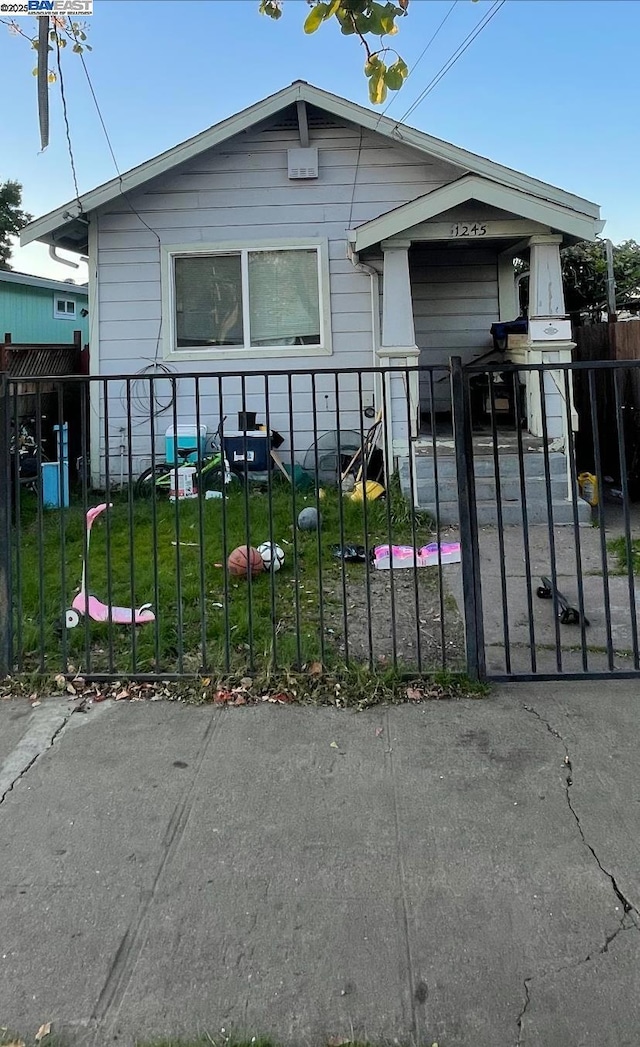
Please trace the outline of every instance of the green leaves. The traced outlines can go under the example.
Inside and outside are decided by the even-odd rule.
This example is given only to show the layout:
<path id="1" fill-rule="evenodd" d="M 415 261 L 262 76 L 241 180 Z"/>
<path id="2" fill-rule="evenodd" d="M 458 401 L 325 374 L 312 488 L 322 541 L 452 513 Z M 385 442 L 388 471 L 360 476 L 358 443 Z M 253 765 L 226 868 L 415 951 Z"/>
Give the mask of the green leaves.
<path id="1" fill-rule="evenodd" d="M 277 21 L 282 15 L 282 8 L 280 0 L 261 0 L 259 7 L 259 12 Z"/>
<path id="2" fill-rule="evenodd" d="M 373 104 L 382 104 L 386 100 L 388 88 L 385 79 L 385 68 L 383 64 L 383 71 L 375 72 L 369 79 L 369 95 L 370 99 Z"/>
<path id="3" fill-rule="evenodd" d="M 321 2 L 314 5 L 305 21 L 303 28 L 306 34 L 311 34 L 315 32 L 326 18 L 329 17 L 329 5 L 325 3 Z"/>
<path id="4" fill-rule="evenodd" d="M 381 104 L 386 100 L 388 90 L 396 91 L 401 89 L 409 71 L 407 65 L 399 56 L 392 65 L 387 66 L 380 56 L 380 52 L 370 56 L 364 67 L 365 76 L 369 79 L 369 96 L 372 104 Z"/>
<path id="5" fill-rule="evenodd" d="M 401 89 L 409 71 L 405 62 L 399 57 L 391 66 L 386 69 L 384 76 L 386 86 L 393 91 L 397 91 Z"/>
<path id="6" fill-rule="evenodd" d="M 398 20 L 408 14 L 410 0 L 388 0 L 384 3 L 377 0 L 306 0 L 309 8 L 303 27 L 305 34 L 309 35 L 315 33 L 323 23 L 335 18 L 343 35 L 357 35 L 366 50 L 367 57 L 364 70 L 369 83 L 369 96 L 372 103 L 379 105 L 385 101 L 388 91 L 399 91 L 408 75 L 408 67 L 402 58 L 389 47 L 377 46 L 375 50 L 369 42 L 372 37 L 380 39 L 398 34 Z M 282 14 L 283 0 L 259 0 L 259 12 L 277 20 Z M 394 59 L 388 65 L 385 55 L 392 55 Z"/>

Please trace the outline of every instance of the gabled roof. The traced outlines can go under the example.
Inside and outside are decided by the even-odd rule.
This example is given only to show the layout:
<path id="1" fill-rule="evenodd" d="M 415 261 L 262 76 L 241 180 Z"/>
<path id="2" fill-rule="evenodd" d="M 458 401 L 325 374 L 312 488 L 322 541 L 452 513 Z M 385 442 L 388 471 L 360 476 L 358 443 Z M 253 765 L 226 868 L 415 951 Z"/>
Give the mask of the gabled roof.
<path id="1" fill-rule="evenodd" d="M 384 239 L 392 237 L 470 200 L 481 202 L 518 215 L 567 234 L 577 241 L 592 240 L 603 224 L 589 216 L 553 202 L 471 173 L 364 223 L 350 232 L 349 237 L 356 253 Z"/>
<path id="2" fill-rule="evenodd" d="M 82 211 L 86 215 L 227 140 L 299 101 L 304 101 L 338 117 L 384 136 L 396 142 L 480 176 L 551 202 L 595 219 L 600 218 L 598 205 L 436 138 L 302 81 L 296 81 L 291 85 L 211 127 L 197 135 L 92 190 L 80 197 L 81 211 L 75 199 L 25 226 L 20 237 L 22 246 L 37 239 L 75 249 L 86 250 L 86 218 L 76 219 Z"/>
<path id="3" fill-rule="evenodd" d="M 33 286 L 41 289 L 62 292 L 69 294 L 77 294 L 86 297 L 88 296 L 88 284 L 80 285 L 74 282 L 58 281 L 36 276 L 31 274 L 26 274 L 12 270 L 0 270 L 0 281 L 3 282 L 25 286 Z"/>

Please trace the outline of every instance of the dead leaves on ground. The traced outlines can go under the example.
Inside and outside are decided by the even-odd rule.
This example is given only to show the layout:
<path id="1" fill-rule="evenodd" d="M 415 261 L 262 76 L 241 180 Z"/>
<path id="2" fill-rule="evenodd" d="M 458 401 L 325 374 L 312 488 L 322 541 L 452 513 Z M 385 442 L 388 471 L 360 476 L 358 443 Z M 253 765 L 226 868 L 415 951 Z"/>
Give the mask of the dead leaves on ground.
<path id="1" fill-rule="evenodd" d="M 34 710 L 44 699 L 56 694 L 74 703 L 73 712 L 86 712 L 92 704 L 107 701 L 167 701 L 224 706 L 312 704 L 362 710 L 383 704 L 412 703 L 482 696 L 487 691 L 462 679 L 431 679 L 427 676 L 408 681 L 388 673 L 367 672 L 363 666 L 353 664 L 342 668 L 329 668 L 319 661 L 310 661 L 299 668 L 256 671 L 252 676 L 229 673 L 222 676 L 204 675 L 174 679 L 90 681 L 84 678 L 81 669 L 69 664 L 67 674 L 59 673 L 52 677 L 16 676 L 0 680 L 0 699 L 27 697 Z"/>

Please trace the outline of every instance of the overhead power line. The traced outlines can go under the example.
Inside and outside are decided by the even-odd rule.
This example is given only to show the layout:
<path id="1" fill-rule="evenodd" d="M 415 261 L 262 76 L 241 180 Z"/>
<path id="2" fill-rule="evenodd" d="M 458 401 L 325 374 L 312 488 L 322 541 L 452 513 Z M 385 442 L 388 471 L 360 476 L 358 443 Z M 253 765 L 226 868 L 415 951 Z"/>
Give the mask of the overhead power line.
<path id="1" fill-rule="evenodd" d="M 432 45 L 460 0 L 453 0 L 453 2 L 442 20 L 428 41 L 424 48 L 411 68 L 405 80 L 405 86 L 407 80 L 415 71 L 417 67 Z M 397 98 L 400 93 L 395 93 L 380 116 L 384 116 L 390 107 Z"/>
<path id="2" fill-rule="evenodd" d="M 506 2 L 506 0 L 495 0 L 491 8 L 479 23 L 467 36 L 431 80 L 417 98 L 407 110 L 398 122 L 401 123 L 405 121 L 434 89 L 468 49 L 474 41 L 486 27 Z"/>

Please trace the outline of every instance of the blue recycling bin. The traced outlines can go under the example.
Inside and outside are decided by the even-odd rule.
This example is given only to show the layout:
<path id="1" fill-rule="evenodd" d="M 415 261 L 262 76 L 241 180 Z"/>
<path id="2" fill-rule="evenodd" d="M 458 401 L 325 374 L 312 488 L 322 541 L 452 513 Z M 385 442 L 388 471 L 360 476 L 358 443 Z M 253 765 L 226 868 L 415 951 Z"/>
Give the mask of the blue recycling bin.
<path id="1" fill-rule="evenodd" d="M 64 423 L 61 427 L 57 425 L 53 427 L 56 438 L 58 461 L 41 463 L 41 479 L 42 501 L 45 508 L 69 507 L 69 469 L 68 446 L 68 423 Z"/>

